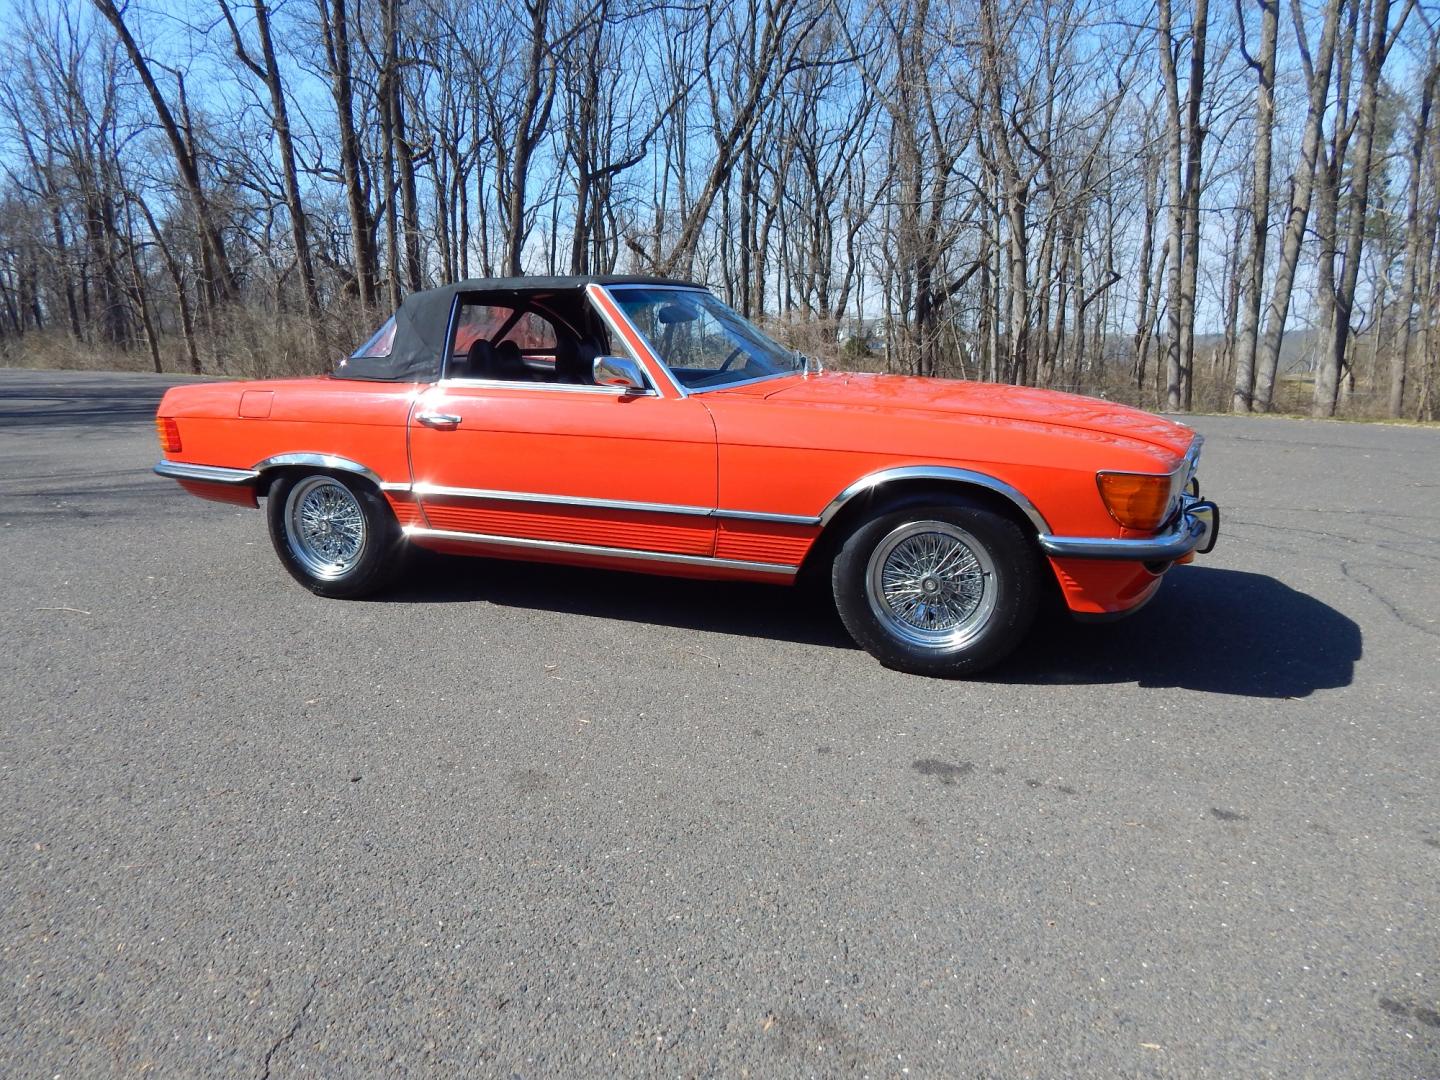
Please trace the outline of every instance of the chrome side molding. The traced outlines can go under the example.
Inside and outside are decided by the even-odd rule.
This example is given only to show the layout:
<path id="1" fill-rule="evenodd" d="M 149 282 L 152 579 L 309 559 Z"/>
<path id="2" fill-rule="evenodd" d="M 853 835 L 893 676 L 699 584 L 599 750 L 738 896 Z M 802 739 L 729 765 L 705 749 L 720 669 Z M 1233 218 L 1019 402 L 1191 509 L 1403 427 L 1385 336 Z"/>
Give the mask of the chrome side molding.
<path id="1" fill-rule="evenodd" d="M 570 542 L 444 530 L 408 525 L 401 530 L 407 538 L 433 539 L 521 549 L 528 549 L 629 560 L 723 568 L 765 573 L 789 577 L 798 573 L 798 565 L 776 564 L 704 556 L 611 547 Z"/>
<path id="2" fill-rule="evenodd" d="M 812 526 L 820 524 L 819 517 L 714 508 L 690 505 L 656 503 L 577 496 L 565 496 L 528 492 L 443 486 L 421 482 L 413 485 L 411 489 L 419 498 L 441 498 L 523 503 L 555 506 L 651 513 Z"/>

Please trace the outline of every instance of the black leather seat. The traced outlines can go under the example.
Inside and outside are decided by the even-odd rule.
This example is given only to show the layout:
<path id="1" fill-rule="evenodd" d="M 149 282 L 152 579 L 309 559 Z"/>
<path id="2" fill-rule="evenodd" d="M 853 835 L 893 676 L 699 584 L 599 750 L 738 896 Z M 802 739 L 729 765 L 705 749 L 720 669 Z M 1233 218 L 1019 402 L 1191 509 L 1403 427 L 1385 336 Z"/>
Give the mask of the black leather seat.
<path id="1" fill-rule="evenodd" d="M 494 348 L 487 339 L 477 338 L 469 347 L 463 367 L 459 373 L 461 377 L 478 379 L 493 377 L 486 373 L 494 369 Z"/>
<path id="2" fill-rule="evenodd" d="M 594 385 L 593 361 L 601 353 L 598 344 L 589 339 L 575 339 L 567 336 L 557 339 L 555 358 L 555 380 L 559 383 Z"/>
<path id="3" fill-rule="evenodd" d="M 518 346 L 512 341 L 504 341 L 498 347 L 483 339 L 478 339 L 470 346 L 465 364 L 466 376 L 470 378 L 506 381 L 531 381 L 531 375 L 523 360 Z"/>
<path id="4" fill-rule="evenodd" d="M 507 381 L 532 381 L 532 374 L 525 364 L 518 345 L 514 341 L 506 340 L 495 347 L 495 374 L 490 377 Z"/>

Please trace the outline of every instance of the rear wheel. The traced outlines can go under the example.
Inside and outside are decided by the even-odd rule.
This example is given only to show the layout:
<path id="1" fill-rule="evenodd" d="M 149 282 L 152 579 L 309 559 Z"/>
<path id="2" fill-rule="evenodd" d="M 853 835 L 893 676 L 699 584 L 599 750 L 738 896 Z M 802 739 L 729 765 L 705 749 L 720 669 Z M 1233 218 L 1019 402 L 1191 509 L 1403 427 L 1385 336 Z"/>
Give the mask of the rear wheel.
<path id="1" fill-rule="evenodd" d="M 1026 534 L 1017 523 L 981 504 L 959 499 L 937 503 L 933 497 L 888 509 L 861 526 L 846 540 L 832 568 L 832 584 L 838 612 L 853 638 L 886 666 L 917 674 L 954 677 L 975 674 L 1000 661 L 1016 647 L 1033 620 L 1041 594 L 1039 557 Z"/>
<path id="2" fill-rule="evenodd" d="M 399 527 L 386 501 L 369 485 L 325 472 L 284 475 L 273 484 L 267 498 L 267 515 L 273 544 L 280 560 L 290 574 L 317 595 L 338 598 L 354 598 L 373 593 L 388 584 L 398 566 Z"/>

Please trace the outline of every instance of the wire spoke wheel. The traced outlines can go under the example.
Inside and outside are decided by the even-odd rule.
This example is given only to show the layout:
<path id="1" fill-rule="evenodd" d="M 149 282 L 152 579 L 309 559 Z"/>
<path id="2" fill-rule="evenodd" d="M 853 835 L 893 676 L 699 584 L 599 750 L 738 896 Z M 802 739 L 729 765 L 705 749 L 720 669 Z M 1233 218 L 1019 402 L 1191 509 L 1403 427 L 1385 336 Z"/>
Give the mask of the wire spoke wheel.
<path id="1" fill-rule="evenodd" d="M 894 529 L 875 546 L 868 560 L 865 578 L 866 595 L 873 613 L 887 632 L 915 647 L 937 650 L 951 650 L 964 646 L 981 633 L 995 609 L 997 597 L 996 569 L 986 547 L 967 531 L 947 521 L 910 521 Z"/>
<path id="2" fill-rule="evenodd" d="M 354 570 L 364 556 L 367 542 L 366 518 L 358 499 L 350 488 L 331 476 L 317 475 L 307 477 L 294 485 L 287 496 L 284 520 L 294 557 L 308 573 L 319 579 L 330 580 L 342 577 Z"/>

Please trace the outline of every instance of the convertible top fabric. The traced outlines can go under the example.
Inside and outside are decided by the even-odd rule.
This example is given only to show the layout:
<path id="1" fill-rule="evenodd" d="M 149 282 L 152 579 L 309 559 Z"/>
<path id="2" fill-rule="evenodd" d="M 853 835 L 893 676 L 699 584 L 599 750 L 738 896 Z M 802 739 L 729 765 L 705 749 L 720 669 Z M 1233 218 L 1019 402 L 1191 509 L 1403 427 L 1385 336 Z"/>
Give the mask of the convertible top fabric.
<path id="1" fill-rule="evenodd" d="M 472 293 L 550 293 L 582 289 L 589 284 L 614 285 L 628 284 L 703 287 L 686 281 L 656 277 L 605 276 L 526 277 L 471 279 L 413 293 L 405 298 L 395 315 L 395 331 L 390 351 L 386 356 L 350 357 L 340 362 L 334 371 L 335 377 L 378 381 L 429 382 L 438 379 L 446 346 L 450 317 L 457 295 Z"/>

